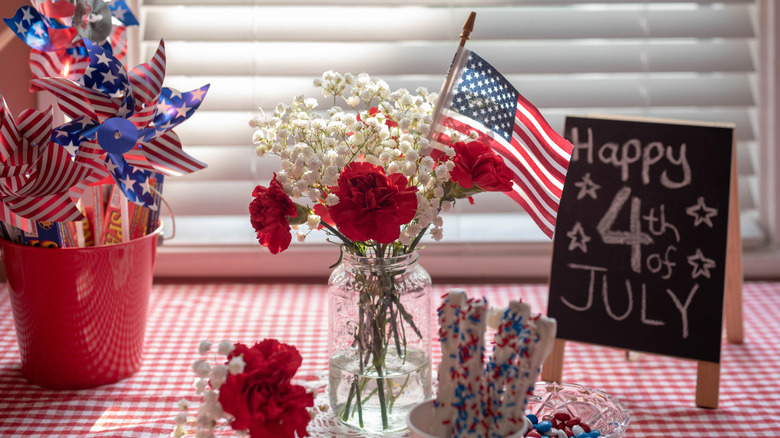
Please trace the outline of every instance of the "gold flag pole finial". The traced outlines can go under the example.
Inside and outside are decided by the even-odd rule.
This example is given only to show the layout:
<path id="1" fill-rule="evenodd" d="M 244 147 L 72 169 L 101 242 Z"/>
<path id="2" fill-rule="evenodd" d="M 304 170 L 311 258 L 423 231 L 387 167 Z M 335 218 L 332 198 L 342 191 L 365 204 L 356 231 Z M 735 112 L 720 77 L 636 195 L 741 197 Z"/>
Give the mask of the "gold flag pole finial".
<path id="1" fill-rule="evenodd" d="M 462 29 L 462 32 L 460 36 L 460 42 L 459 46 L 464 47 L 467 40 L 469 39 L 470 35 L 474 28 L 476 13 L 472 11 L 469 16 Z"/>

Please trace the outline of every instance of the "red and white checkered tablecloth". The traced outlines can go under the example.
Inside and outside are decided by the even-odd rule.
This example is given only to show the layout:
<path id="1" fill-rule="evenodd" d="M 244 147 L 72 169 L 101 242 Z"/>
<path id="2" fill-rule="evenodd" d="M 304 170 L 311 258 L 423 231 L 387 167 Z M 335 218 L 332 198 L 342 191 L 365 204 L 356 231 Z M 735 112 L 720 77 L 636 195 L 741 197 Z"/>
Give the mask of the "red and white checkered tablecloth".
<path id="1" fill-rule="evenodd" d="M 311 375 L 327 367 L 327 297 L 325 287 L 315 285 L 189 284 L 154 286 L 150 300 L 143 367 L 135 375 L 118 383 L 90 390 L 48 390 L 28 384 L 22 374 L 8 293 L 0 288 L 0 437 L 50 436 L 73 437 L 168 437 L 172 429 L 178 401 L 183 398 L 198 400 L 191 386 L 193 376 L 189 365 L 198 358 L 197 345 L 201 339 L 242 341 L 247 344 L 270 336 L 297 346 L 304 358 L 299 375 Z M 780 437 L 780 365 L 778 343 L 780 336 L 780 283 L 747 283 L 744 289 L 745 343 L 741 345 L 724 344 L 722 356 L 720 406 L 717 410 L 699 409 L 694 404 L 696 369 L 693 362 L 645 354 L 636 362 L 626 361 L 622 351 L 573 343 L 567 343 L 564 380 L 605 390 L 627 403 L 632 419 L 626 437 L 724 437 L 729 436 Z M 546 309 L 547 287 L 532 285 L 471 285 L 465 287 L 472 296 L 484 295 L 493 306 L 506 305 L 510 299 L 521 297 L 537 312 Z M 435 286 L 437 296 L 441 295 L 449 286 Z M 435 342 L 434 362 L 438 363 L 440 354 Z"/>

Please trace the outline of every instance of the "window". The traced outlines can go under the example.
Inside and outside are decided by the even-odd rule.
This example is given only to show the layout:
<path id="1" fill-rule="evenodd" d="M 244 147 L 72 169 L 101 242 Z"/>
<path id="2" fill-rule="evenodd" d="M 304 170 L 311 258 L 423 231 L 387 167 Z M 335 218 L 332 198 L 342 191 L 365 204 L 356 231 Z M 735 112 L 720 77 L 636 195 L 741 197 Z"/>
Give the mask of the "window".
<path id="1" fill-rule="evenodd" d="M 254 185 L 267 183 L 276 167 L 272 160 L 255 158 L 248 119 L 260 107 L 270 109 L 298 94 L 320 97 L 310 80 L 327 70 L 357 73 L 364 71 L 387 80 L 391 87 L 439 89 L 456 48 L 459 32 L 470 11 L 477 11 L 476 27 L 467 46 L 487 59 L 539 108 L 554 128 L 562 129 L 565 115 L 597 113 L 737 123 L 739 184 L 743 245 L 752 249 L 766 244 L 766 231 L 776 228 L 768 191 L 773 190 L 773 161 L 762 159 L 772 152 L 766 118 L 776 103 L 762 91 L 767 87 L 761 29 L 767 25 L 763 9 L 774 9 L 773 3 L 746 0 L 673 2 L 664 1 L 584 3 L 572 1 L 476 2 L 433 0 L 363 2 L 347 0 L 332 4 L 307 0 L 285 1 L 140 0 L 140 27 L 135 63 L 148 61 L 161 38 L 165 39 L 168 61 L 166 85 L 186 91 L 210 82 L 210 91 L 198 113 L 177 129 L 187 152 L 209 164 L 209 169 L 187 176 L 167 179 L 164 193 L 176 213 L 176 237 L 159 250 L 158 275 L 185 276 L 270 276 L 325 275 L 336 250 L 325 243 L 325 233 L 312 233 L 305 244 L 294 243 L 288 251 L 294 255 L 272 256 L 256 245 L 246 211 Z M 482 194 L 474 206 L 462 201 L 445 220 L 445 240 L 427 248 L 422 259 L 433 275 L 451 275 L 452 259 L 470 255 L 473 267 L 458 268 L 461 276 L 544 278 L 549 270 L 549 242 L 515 203 L 502 194 Z"/>

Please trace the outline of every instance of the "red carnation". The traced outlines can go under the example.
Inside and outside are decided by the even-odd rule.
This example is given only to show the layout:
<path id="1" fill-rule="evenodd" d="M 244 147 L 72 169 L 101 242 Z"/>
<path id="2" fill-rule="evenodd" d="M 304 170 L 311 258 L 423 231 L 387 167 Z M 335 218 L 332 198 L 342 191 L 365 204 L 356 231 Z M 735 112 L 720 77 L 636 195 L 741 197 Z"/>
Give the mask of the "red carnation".
<path id="1" fill-rule="evenodd" d="M 288 217 L 296 217 L 298 213 L 296 206 L 289 197 L 285 194 L 281 184 L 276 179 L 275 174 L 268 188 L 258 185 L 251 194 L 254 198 L 251 202 L 249 208 L 251 223 L 256 232 L 258 242 L 269 249 L 272 254 L 276 254 L 288 248 L 291 241 L 290 225 Z"/>
<path id="2" fill-rule="evenodd" d="M 416 187 L 407 187 L 408 182 L 405 176 L 398 173 L 386 176 L 383 168 L 366 162 L 353 162 L 343 169 L 339 178 L 336 194 L 339 199 L 338 204 L 330 207 L 329 211 L 332 219 L 340 231 L 348 238 L 355 241 L 363 241 L 374 240 L 379 243 L 390 243 L 399 238 L 401 225 L 408 223 L 414 218 L 417 207 Z"/>
<path id="3" fill-rule="evenodd" d="M 291 438 L 308 436 L 306 428 L 311 418 L 306 408 L 313 406 L 313 395 L 309 393 L 300 385 L 292 385 L 290 381 L 301 364 L 302 358 L 294 346 L 280 343 L 274 339 L 266 339 L 250 348 L 242 344 L 236 344 L 236 348 L 228 356 L 228 360 L 240 355 L 246 363 L 243 374 L 228 375 L 226 381 L 220 388 L 219 401 L 225 411 L 235 417 L 230 426 L 235 430 L 249 430 L 251 437 L 270 437 Z"/>
<path id="4" fill-rule="evenodd" d="M 495 154 L 488 145 L 475 141 L 467 143 L 461 142 L 453 144 L 456 154 L 454 161 L 455 166 L 450 173 L 452 180 L 464 188 L 469 189 L 475 186 L 483 190 L 504 192 L 512 190 L 512 171 L 507 167 L 502 158 Z"/>

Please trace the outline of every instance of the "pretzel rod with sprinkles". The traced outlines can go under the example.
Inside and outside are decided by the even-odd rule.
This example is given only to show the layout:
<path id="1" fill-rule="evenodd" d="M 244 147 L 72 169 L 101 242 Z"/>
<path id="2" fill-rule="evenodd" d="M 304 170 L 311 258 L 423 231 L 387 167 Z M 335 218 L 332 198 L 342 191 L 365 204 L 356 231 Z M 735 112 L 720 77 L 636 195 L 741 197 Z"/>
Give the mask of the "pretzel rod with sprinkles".
<path id="1" fill-rule="evenodd" d="M 453 420 L 457 409 L 453 405 L 455 394 L 455 379 L 462 371 L 462 367 L 458 360 L 460 341 L 460 323 L 463 312 L 461 311 L 467 300 L 466 292 L 461 289 L 452 289 L 443 297 L 443 301 L 438 310 L 439 328 L 439 336 L 441 345 L 442 359 L 438 367 L 438 393 L 434 405 L 433 433 L 438 436 L 446 437 L 451 436 L 451 432 L 454 426 Z"/>
<path id="2" fill-rule="evenodd" d="M 518 355 L 520 341 L 530 314 L 530 305 L 517 301 L 511 301 L 498 326 L 494 339 L 494 348 L 493 355 L 486 370 L 488 379 L 489 397 L 489 405 L 492 416 L 492 427 L 490 431 L 490 438 L 502 438 L 518 430 L 523 425 L 513 423 L 510 413 L 514 406 L 514 398 L 510 391 L 511 385 L 519 376 L 519 370 L 516 364 Z"/>
<path id="3" fill-rule="evenodd" d="M 524 335 L 523 344 L 520 349 L 518 366 L 519 370 L 519 375 L 512 385 L 512 393 L 515 398 L 514 405 L 509 415 L 511 421 L 520 422 L 525 418 L 525 410 L 529 395 L 533 390 L 542 363 L 552 350 L 556 334 L 557 327 L 556 320 L 539 314 L 530 318 Z"/>
<path id="4" fill-rule="evenodd" d="M 461 326 L 461 343 L 459 353 L 459 359 L 463 366 L 463 373 L 458 376 L 455 395 L 455 406 L 457 410 L 453 437 L 458 438 L 466 437 L 487 438 L 488 425 L 484 417 L 484 408 L 485 402 L 483 396 L 484 382 L 483 361 L 485 328 L 486 330 L 487 302 L 483 299 L 469 299 Z"/>

